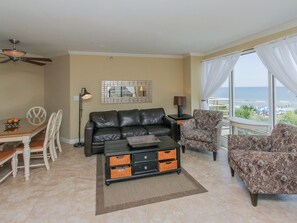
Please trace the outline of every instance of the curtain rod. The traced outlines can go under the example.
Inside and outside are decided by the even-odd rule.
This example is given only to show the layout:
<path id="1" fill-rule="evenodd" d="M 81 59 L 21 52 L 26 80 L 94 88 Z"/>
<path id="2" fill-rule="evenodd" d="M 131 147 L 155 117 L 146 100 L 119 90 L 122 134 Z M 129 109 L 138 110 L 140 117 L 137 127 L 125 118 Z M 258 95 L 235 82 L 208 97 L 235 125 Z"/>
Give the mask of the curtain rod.
<path id="1" fill-rule="evenodd" d="M 227 54 L 225 54 L 218 56 L 210 58 L 203 60 L 201 61 L 203 62 L 215 59 L 221 57 L 225 57 L 236 53 L 237 52 L 241 52 L 243 56 L 244 55 L 249 54 L 255 52 L 255 48 L 253 46 L 252 48 L 244 49 L 239 51 L 235 51 Z M 285 40 L 296 36 L 297 38 L 297 33 L 295 33 L 290 35 L 282 37 L 273 40 L 260 44 L 257 45 L 261 45 L 270 44 L 276 42 L 280 40 Z"/>
<path id="2" fill-rule="evenodd" d="M 226 57 L 231 55 L 234 54 L 241 52 L 243 51 L 236 51 L 226 54 L 221 55 L 214 57 L 203 60 L 200 62 L 203 62 L 211 60 L 222 57 Z"/>
<path id="3" fill-rule="evenodd" d="M 274 43 L 280 40 L 284 40 L 289 39 L 295 37 L 297 37 L 297 33 L 296 33 L 289 35 L 278 38 L 264 43 L 260 44 L 257 45 L 262 45 Z"/>

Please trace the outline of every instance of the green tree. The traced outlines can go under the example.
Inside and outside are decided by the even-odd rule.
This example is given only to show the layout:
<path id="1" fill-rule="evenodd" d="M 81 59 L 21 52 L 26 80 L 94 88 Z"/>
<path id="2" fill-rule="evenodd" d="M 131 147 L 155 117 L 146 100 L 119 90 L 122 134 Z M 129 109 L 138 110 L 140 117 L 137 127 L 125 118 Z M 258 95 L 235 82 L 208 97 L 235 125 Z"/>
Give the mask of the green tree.
<path id="1" fill-rule="evenodd" d="M 256 108 L 253 106 L 246 105 L 242 105 L 242 106 L 239 107 L 241 108 L 236 108 L 235 111 L 235 116 L 238 117 L 247 119 L 251 119 L 251 117 L 255 115 Z"/>
<path id="2" fill-rule="evenodd" d="M 291 124 L 293 125 L 297 125 L 297 109 L 294 111 L 287 111 L 285 114 L 278 116 L 277 121 L 281 123 Z"/>

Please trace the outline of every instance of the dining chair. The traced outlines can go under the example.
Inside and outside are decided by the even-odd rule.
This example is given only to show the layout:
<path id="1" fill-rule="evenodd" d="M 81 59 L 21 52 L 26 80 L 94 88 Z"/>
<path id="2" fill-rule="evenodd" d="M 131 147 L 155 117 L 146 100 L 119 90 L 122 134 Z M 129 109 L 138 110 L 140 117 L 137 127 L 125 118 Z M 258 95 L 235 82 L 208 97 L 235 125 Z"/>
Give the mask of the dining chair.
<path id="1" fill-rule="evenodd" d="M 34 106 L 36 107 L 33 107 L 28 110 L 26 115 L 27 119 L 30 119 L 33 123 L 35 122 L 39 123 L 43 121 L 45 121 L 47 115 L 46 111 L 43 107 L 39 106 Z"/>
<path id="2" fill-rule="evenodd" d="M 7 173 L 0 179 L 0 183 L 4 181 L 10 174 L 14 174 L 13 175 L 14 178 L 16 175 L 16 169 L 17 171 L 16 162 L 16 152 L 14 148 L 11 148 L 11 149 L 0 151 L 0 166 L 2 167 L 3 164 L 11 160 L 11 170 Z"/>
<path id="3" fill-rule="evenodd" d="M 60 140 L 60 134 L 59 132 L 62 120 L 63 114 L 63 110 L 61 109 L 59 109 L 57 113 L 56 118 L 54 133 L 53 142 L 54 140 L 53 144 L 55 152 L 58 148 L 59 152 L 63 152 L 62 151 Z M 56 157 L 57 159 L 57 156 Z"/>
<path id="4" fill-rule="evenodd" d="M 52 151 L 53 155 L 53 159 L 51 160 L 55 161 L 57 158 L 57 152 L 55 151 L 59 150 L 59 152 L 63 152 L 62 151 L 60 140 L 60 136 L 59 132 L 62 120 L 63 113 L 62 109 L 59 109 L 56 114 L 54 126 L 54 131 L 52 139 L 52 146 L 53 150 Z M 45 133 L 42 133 L 36 136 L 37 141 L 38 140 L 43 140 L 45 137 Z"/>
<path id="5" fill-rule="evenodd" d="M 56 113 L 52 113 L 47 124 L 47 126 L 44 139 L 36 138 L 32 139 L 30 143 L 30 152 L 31 154 L 42 153 L 42 155 L 40 156 L 35 156 L 35 157 L 30 155 L 30 158 L 43 158 L 44 162 L 45 163 L 39 164 L 33 164 L 29 166 L 32 167 L 43 166 L 45 165 L 47 170 L 51 169 L 50 168 L 48 161 L 49 157 L 50 158 L 55 161 L 53 150 L 52 141 L 54 130 L 54 126 L 56 117 Z M 16 153 L 17 155 L 22 154 L 23 154 L 24 149 L 23 145 L 20 146 L 16 148 Z M 16 167 L 21 168 L 21 166 L 18 166 L 18 158 L 16 155 Z"/>

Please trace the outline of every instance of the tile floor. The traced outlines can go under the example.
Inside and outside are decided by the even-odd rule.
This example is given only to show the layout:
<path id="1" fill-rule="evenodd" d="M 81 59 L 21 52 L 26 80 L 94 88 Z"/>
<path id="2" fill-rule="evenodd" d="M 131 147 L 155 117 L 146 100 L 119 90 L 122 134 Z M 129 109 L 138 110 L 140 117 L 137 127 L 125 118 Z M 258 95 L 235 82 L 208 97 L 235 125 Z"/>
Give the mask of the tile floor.
<path id="1" fill-rule="evenodd" d="M 41 167 L 32 170 L 30 181 L 24 182 L 23 173 L 21 169 L 16 178 L 10 177 L 0 185 L 0 222 L 6 223 L 13 222 L 53 222 L 57 223 L 62 222 L 98 222 L 102 223 L 141 222 L 209 222 L 238 223 L 249 222 L 253 223 L 264 222 L 283 222 L 297 222 L 297 195 L 260 195 L 257 208 L 251 205 L 248 191 L 238 177 L 231 178 L 227 161 L 226 150 L 220 150 L 216 162 L 212 161 L 212 154 L 187 150 L 182 156 L 182 166 L 206 188 L 209 192 L 196 195 L 138 207 L 101 215 L 95 217 L 95 187 L 96 161 L 95 156 L 86 158 L 83 153 L 83 149 L 77 149 L 67 144 L 63 144 L 63 151 L 56 162 L 50 163 L 51 167 L 50 172 Z"/>

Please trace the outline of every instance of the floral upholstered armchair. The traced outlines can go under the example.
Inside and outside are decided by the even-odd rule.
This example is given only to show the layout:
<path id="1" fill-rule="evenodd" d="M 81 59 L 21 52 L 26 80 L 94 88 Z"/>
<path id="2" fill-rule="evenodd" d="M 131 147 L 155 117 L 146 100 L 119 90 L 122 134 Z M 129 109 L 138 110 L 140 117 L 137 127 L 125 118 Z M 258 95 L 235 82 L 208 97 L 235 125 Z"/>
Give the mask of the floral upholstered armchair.
<path id="1" fill-rule="evenodd" d="M 181 139 L 182 149 L 184 153 L 186 147 L 195 148 L 213 152 L 213 158 L 216 162 L 216 157 L 217 151 L 220 147 L 220 139 L 222 127 L 223 112 L 210 110 L 202 110 L 198 109 L 193 111 L 193 119 L 187 120 L 181 127 Z"/>
<path id="2" fill-rule="evenodd" d="M 256 207 L 257 203 L 258 194 L 297 194 L 297 127 L 284 124 L 277 124 L 274 128 L 270 136 L 233 135 L 229 135 L 228 142 L 228 160 L 231 170 L 232 177 L 236 172 L 246 185 L 250 193 L 252 205 Z"/>

